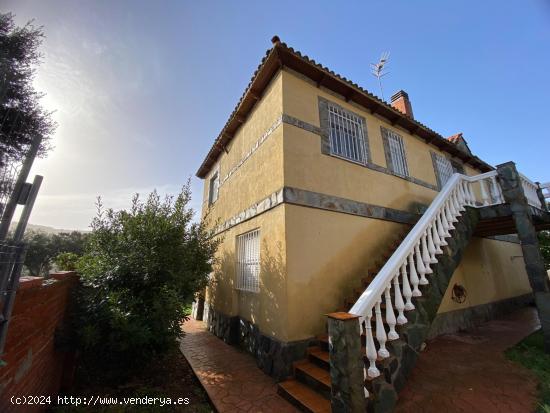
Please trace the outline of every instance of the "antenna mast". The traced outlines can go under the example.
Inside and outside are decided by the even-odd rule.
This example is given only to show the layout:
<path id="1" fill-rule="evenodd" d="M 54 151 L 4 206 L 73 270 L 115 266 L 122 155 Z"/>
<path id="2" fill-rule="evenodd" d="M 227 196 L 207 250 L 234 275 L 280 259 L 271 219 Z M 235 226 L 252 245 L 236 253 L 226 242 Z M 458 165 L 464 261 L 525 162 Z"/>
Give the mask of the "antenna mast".
<path id="1" fill-rule="evenodd" d="M 389 61 L 389 57 L 390 53 L 388 52 L 383 52 L 378 62 L 376 63 L 371 63 L 372 73 L 378 80 L 382 100 L 385 100 L 382 85 L 381 78 L 390 72 L 384 72 L 385 66 Z"/>

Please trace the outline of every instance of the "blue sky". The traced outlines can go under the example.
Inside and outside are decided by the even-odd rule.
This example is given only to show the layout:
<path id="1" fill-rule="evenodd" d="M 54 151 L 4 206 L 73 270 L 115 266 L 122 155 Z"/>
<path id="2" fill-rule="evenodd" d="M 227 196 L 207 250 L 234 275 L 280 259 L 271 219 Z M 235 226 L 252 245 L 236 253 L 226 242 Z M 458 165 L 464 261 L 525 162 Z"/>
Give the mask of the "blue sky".
<path id="1" fill-rule="evenodd" d="M 20 24 L 32 18 L 45 27 L 47 37 L 43 45 L 44 61 L 37 74 L 36 87 L 47 93 L 43 105 L 58 112 L 54 113 L 59 126 L 53 142 L 56 148 L 47 158 L 37 162 L 32 172 L 43 174 L 45 181 L 30 222 L 62 228 L 86 229 L 94 213 L 94 197 L 102 195 L 107 206 L 126 207 L 133 192 L 145 193 L 156 187 L 163 193 L 174 193 L 191 175 L 195 208 L 200 206 L 202 182 L 193 175 L 227 119 L 268 47 L 274 34 L 293 47 L 378 95 L 379 89 L 369 67 L 385 50 L 391 53 L 388 76 L 383 80 L 386 98 L 401 88 L 409 93 L 416 119 L 445 136 L 462 131 L 474 153 L 492 165 L 514 159 L 521 171 L 534 180 L 550 181 L 547 165 L 550 152 L 550 1 L 534 0 L 518 2 L 476 1 L 445 2 L 433 1 L 363 1 L 351 2 L 319 1 L 117 1 L 3 0 L 1 10 L 15 12 Z"/>

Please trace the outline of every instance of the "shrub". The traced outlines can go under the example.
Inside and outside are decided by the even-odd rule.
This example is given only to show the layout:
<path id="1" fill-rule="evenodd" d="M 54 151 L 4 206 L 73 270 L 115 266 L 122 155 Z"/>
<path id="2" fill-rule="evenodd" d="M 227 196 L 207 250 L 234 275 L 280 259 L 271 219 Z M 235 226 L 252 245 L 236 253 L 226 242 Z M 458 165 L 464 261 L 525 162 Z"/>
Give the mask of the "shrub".
<path id="1" fill-rule="evenodd" d="M 192 300 L 193 294 L 206 286 L 218 242 L 210 239 L 203 225 L 192 222 L 194 211 L 188 207 L 190 199 L 189 182 L 177 197 L 167 197 L 163 201 L 155 191 L 142 201 L 137 194 L 133 199 L 131 209 L 122 211 L 104 210 L 99 199 L 98 212 L 92 223 L 92 229 L 86 253 L 78 263 L 83 286 L 79 299 L 80 307 L 78 334 L 83 354 L 83 360 L 88 369 L 107 369 L 115 376 L 146 363 L 154 356 L 170 349 L 181 334 L 180 324 L 184 316 L 184 305 Z"/>
<path id="2" fill-rule="evenodd" d="M 54 258 L 54 262 L 58 270 L 63 271 L 76 271 L 78 261 L 80 257 L 76 253 L 68 252 L 64 252 L 59 254 Z"/>

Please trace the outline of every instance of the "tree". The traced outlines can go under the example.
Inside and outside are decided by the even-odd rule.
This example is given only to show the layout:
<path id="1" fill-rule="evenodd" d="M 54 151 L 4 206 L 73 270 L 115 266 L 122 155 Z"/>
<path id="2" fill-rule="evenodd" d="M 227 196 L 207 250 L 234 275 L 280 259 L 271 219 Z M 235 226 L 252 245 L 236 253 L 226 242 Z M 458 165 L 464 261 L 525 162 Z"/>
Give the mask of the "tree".
<path id="1" fill-rule="evenodd" d="M 218 242 L 210 237 L 203 224 L 192 222 L 194 211 L 188 206 L 190 201 L 190 188 L 188 183 L 177 197 L 167 197 L 163 201 L 155 191 L 142 201 L 137 194 L 133 199 L 131 210 L 114 211 L 110 209 L 105 210 L 99 200 L 97 217 L 92 222 L 92 231 L 86 252 L 78 265 L 83 287 L 80 297 L 80 314 L 77 328 L 85 367 L 98 372 L 126 372 L 145 363 L 155 355 L 165 352 L 176 345 L 176 340 L 181 334 L 180 324 L 185 317 L 184 306 L 192 300 L 194 293 L 203 289 L 207 284 Z"/>
<path id="2" fill-rule="evenodd" d="M 56 256 L 53 260 L 58 270 L 63 271 L 76 271 L 78 263 L 80 257 L 76 254 L 71 252 L 62 252 Z"/>
<path id="3" fill-rule="evenodd" d="M 66 253 L 70 253 L 79 257 L 83 254 L 86 242 L 89 235 L 76 231 L 69 233 L 49 234 L 37 231 L 30 231 L 25 234 L 25 241 L 28 246 L 27 252 L 24 263 L 25 266 L 30 275 L 37 276 L 47 276 L 52 267 L 53 262 L 59 254 Z M 68 264 L 67 260 L 58 262 Z"/>
<path id="4" fill-rule="evenodd" d="M 43 155 L 50 149 L 49 139 L 57 126 L 51 117 L 51 113 L 44 110 L 39 102 L 42 95 L 34 89 L 32 83 L 35 73 L 36 67 L 40 62 L 41 56 L 39 49 L 44 37 L 43 28 L 34 26 L 32 21 L 21 27 L 16 27 L 13 13 L 0 13 L 0 170 L 5 166 L 6 162 L 19 160 L 23 158 L 33 138 L 37 135 L 43 137 L 39 154 Z"/>
<path id="5" fill-rule="evenodd" d="M 83 255 L 85 250 L 86 244 L 90 234 L 77 231 L 73 231 L 71 232 L 65 232 L 54 234 L 52 236 L 52 242 L 55 247 L 57 253 L 71 253 L 75 254 L 79 256 Z"/>
<path id="6" fill-rule="evenodd" d="M 27 252 L 25 258 L 24 264 L 30 275 L 35 276 L 47 275 L 51 267 L 51 260 L 56 254 L 56 252 L 51 241 L 51 237 L 47 233 L 31 231 L 25 234 L 25 241 L 27 245 Z"/>

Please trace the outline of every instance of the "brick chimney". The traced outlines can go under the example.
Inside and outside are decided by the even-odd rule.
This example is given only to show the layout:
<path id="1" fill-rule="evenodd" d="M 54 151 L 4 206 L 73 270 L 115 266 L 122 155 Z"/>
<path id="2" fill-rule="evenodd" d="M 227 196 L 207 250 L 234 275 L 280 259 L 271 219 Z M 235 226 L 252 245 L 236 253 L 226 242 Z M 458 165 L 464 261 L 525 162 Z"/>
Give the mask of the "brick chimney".
<path id="1" fill-rule="evenodd" d="M 404 114 L 410 118 L 414 119 L 411 103 L 408 95 L 405 91 L 401 90 L 391 96 L 391 106 Z"/>

